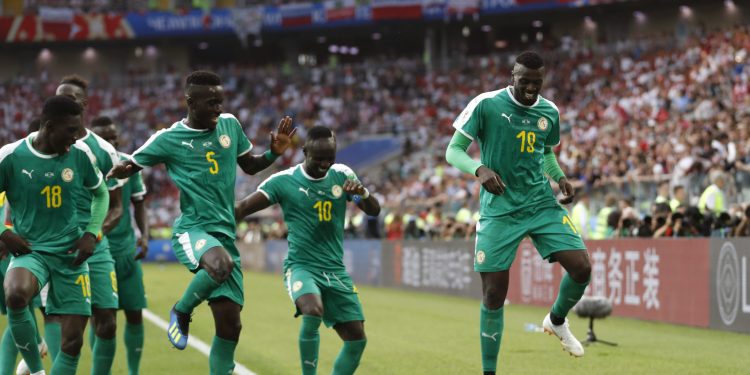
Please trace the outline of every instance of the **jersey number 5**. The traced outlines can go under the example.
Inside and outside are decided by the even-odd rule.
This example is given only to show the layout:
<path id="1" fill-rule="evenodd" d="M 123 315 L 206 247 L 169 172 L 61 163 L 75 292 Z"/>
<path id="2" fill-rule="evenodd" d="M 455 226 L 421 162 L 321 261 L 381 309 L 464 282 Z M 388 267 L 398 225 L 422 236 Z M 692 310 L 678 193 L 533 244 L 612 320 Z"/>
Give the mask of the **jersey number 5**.
<path id="1" fill-rule="evenodd" d="M 536 141 L 536 134 L 532 131 L 525 131 L 525 130 L 518 133 L 516 137 L 521 139 L 521 145 L 520 152 L 523 153 L 525 152 L 532 153 L 534 152 L 534 145 Z"/>
<path id="2" fill-rule="evenodd" d="M 317 201 L 313 208 L 317 209 L 319 221 L 331 221 L 332 215 L 331 216 L 332 202 L 330 201 Z"/>
<path id="3" fill-rule="evenodd" d="M 61 187 L 57 185 L 52 186 L 47 186 L 41 191 L 40 195 L 45 195 L 46 199 L 46 204 L 47 208 L 57 208 L 61 207 L 62 201 L 61 191 L 62 191 Z"/>
<path id="4" fill-rule="evenodd" d="M 215 156 L 215 151 L 210 151 L 206 153 L 206 158 L 209 163 L 212 163 L 212 165 L 209 169 L 210 173 L 213 174 L 218 174 L 219 170 L 219 167 L 217 162 L 213 157 L 214 154 Z"/>

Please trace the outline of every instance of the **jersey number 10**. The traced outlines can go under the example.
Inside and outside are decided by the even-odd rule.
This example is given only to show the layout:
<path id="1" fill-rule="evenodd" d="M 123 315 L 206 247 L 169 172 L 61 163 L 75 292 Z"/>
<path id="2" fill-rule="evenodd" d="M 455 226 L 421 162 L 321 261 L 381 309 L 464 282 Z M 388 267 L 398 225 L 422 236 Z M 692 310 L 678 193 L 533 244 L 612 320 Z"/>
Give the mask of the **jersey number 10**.
<path id="1" fill-rule="evenodd" d="M 331 212 L 332 208 L 332 201 L 317 201 L 313 207 L 313 208 L 317 209 L 319 221 L 331 221 L 332 216 Z"/>

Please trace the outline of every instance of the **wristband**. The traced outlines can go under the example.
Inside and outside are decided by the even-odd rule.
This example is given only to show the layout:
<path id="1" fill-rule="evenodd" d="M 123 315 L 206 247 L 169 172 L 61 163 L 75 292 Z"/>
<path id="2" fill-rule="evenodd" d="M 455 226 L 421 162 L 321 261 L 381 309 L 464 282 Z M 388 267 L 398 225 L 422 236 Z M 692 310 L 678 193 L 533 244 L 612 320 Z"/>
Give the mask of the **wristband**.
<path id="1" fill-rule="evenodd" d="M 272 162 L 276 160 L 280 155 L 278 155 L 274 154 L 270 149 L 265 152 L 264 152 L 263 156 L 268 160 Z"/>

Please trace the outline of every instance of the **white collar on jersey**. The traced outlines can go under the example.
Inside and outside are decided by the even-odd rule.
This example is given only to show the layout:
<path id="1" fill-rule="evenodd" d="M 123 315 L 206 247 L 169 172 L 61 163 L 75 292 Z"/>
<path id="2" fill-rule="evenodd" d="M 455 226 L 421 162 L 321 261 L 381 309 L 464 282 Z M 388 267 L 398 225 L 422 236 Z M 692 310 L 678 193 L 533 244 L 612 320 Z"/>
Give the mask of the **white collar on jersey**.
<path id="1" fill-rule="evenodd" d="M 193 128 L 186 123 L 187 118 L 184 118 L 179 122 L 185 129 L 197 132 L 206 132 L 210 130 L 208 129 L 199 129 Z"/>
<path id="2" fill-rule="evenodd" d="M 301 172 L 306 179 L 313 181 L 320 181 L 326 178 L 328 173 L 330 172 L 330 168 L 323 177 L 319 178 L 315 178 L 306 173 L 304 166 L 304 163 L 301 163 L 298 165 L 301 171 Z"/>
<path id="3" fill-rule="evenodd" d="M 58 154 L 44 154 L 40 152 L 33 147 L 33 140 L 37 137 L 38 133 L 39 132 L 31 132 L 26 138 L 26 142 L 29 149 L 35 156 L 45 159 L 50 159 L 54 158 L 58 156 Z"/>
<path id="4" fill-rule="evenodd" d="M 531 108 L 535 107 L 539 103 L 541 99 L 541 95 L 537 95 L 537 98 L 534 104 L 530 105 L 530 106 L 522 104 L 523 103 L 518 102 L 514 96 L 514 87 L 510 84 L 506 89 L 508 93 L 508 95 L 515 104 L 522 107 L 527 108 Z"/>

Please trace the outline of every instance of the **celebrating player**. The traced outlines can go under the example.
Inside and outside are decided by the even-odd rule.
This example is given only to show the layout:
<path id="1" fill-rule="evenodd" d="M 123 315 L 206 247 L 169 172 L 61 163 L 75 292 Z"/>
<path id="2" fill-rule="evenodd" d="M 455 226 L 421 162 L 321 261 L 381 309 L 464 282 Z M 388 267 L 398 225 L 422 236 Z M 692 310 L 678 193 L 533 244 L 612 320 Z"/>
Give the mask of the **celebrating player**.
<path id="1" fill-rule="evenodd" d="M 310 129 L 303 149 L 305 157 L 304 163 L 275 174 L 264 181 L 253 194 L 237 204 L 237 218 L 241 218 L 277 203 L 281 206 L 289 231 L 289 251 L 284 263 L 285 284 L 297 310 L 295 316 L 302 315 L 302 322 L 299 335 L 300 360 L 303 374 L 315 374 L 317 370 L 319 343 L 319 327 L 322 321 L 328 327 L 333 327 L 345 343 L 334 365 L 333 375 L 353 374 L 358 366 L 366 344 L 364 328 L 364 317 L 356 288 L 345 269 L 343 261 L 343 235 L 347 201 L 354 199 L 360 209 L 370 216 L 378 216 L 380 209 L 379 203 L 358 180 L 353 171 L 344 164 L 335 164 L 336 140 L 331 130 L 325 127 L 317 126 Z"/>
<path id="2" fill-rule="evenodd" d="M 460 170 L 477 177 L 482 186 L 480 194 L 480 218 L 478 222 L 474 264 L 475 271 L 480 272 L 483 286 L 483 301 L 480 314 L 480 336 L 483 369 L 486 375 L 495 373 L 503 328 L 503 307 L 509 284 L 509 271 L 521 240 L 528 235 L 542 257 L 551 262 L 559 262 L 567 272 L 561 283 L 559 294 L 550 312 L 543 320 L 543 330 L 560 338 L 564 350 L 577 357 L 583 356 L 584 351 L 580 343 L 569 330 L 566 315 L 582 296 L 590 278 L 590 264 L 584 243 L 572 223 L 565 209 L 556 202 L 545 173 L 557 182 L 568 203 L 573 194 L 572 187 L 559 167 L 552 149 L 560 141 L 559 112 L 554 103 L 540 96 L 545 71 L 542 58 L 535 52 L 525 52 L 517 56 L 512 73 L 513 85 L 500 90 L 484 93 L 473 99 L 454 122 L 455 133 L 446 152 L 447 161 Z M 473 140 L 478 141 L 481 153 L 481 161 L 474 160 L 465 152 Z"/>
<path id="3" fill-rule="evenodd" d="M 223 113 L 224 93 L 219 76 L 211 72 L 195 71 L 186 78 L 186 100 L 188 107 L 188 117 L 155 134 L 133 154 L 132 160 L 120 163 L 107 177 L 126 178 L 145 167 L 161 163 L 166 165 L 168 173 L 180 191 L 181 216 L 174 223 L 173 248 L 178 259 L 195 275 L 183 295 L 170 312 L 170 323 L 167 334 L 170 341 L 175 347 L 182 350 L 187 346 L 190 316 L 196 306 L 208 298 L 216 326 L 216 336 L 213 340 L 209 361 L 211 374 L 226 374 L 234 368 L 233 359 L 241 328 L 240 313 L 244 301 L 242 276 L 239 253 L 235 245 L 234 191 L 237 165 L 246 173 L 254 174 L 270 166 L 289 146 L 294 132 L 291 118 L 286 117 L 281 120 L 276 134 L 271 133 L 271 148 L 262 155 L 250 155 L 252 146 L 234 115 Z"/>

